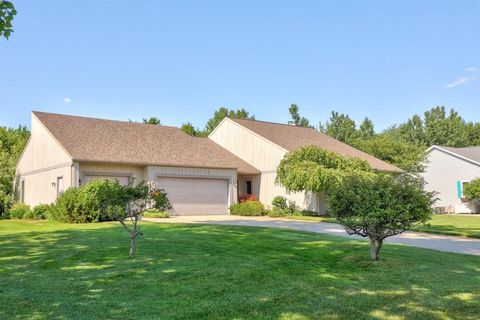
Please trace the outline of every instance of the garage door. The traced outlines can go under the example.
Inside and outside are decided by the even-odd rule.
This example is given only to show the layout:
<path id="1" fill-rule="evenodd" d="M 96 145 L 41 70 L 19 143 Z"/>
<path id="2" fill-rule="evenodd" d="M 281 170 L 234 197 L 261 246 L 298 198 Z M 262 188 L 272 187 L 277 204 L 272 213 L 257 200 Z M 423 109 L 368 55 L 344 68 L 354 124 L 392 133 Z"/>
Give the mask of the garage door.
<path id="1" fill-rule="evenodd" d="M 121 176 L 102 176 L 96 175 L 94 176 L 90 175 L 86 175 L 83 180 L 82 183 L 83 184 L 91 182 L 92 180 L 99 179 L 107 179 L 113 181 L 118 181 L 120 184 L 125 186 L 129 184 L 129 177 Z"/>
<path id="2" fill-rule="evenodd" d="M 158 179 L 159 188 L 164 188 L 173 207 L 174 214 L 179 215 L 205 215 L 228 214 L 228 180 L 222 179 L 181 178 L 162 178 Z"/>

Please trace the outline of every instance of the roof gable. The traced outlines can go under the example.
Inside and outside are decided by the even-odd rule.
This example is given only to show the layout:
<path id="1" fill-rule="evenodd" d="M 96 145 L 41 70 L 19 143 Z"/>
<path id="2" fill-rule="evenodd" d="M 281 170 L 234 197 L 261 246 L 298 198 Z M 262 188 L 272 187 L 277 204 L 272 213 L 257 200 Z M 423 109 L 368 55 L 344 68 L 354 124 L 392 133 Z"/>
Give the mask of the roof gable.
<path id="1" fill-rule="evenodd" d="M 434 145 L 427 149 L 427 152 L 431 152 L 433 150 L 439 150 L 450 155 L 471 163 L 475 164 L 480 166 L 480 146 L 464 147 L 460 148 L 454 147 L 438 146 Z"/>
<path id="2" fill-rule="evenodd" d="M 75 161 L 90 162 L 122 163 L 138 165 L 160 165 L 183 166 L 214 168 L 237 168 L 239 172 L 258 173 L 258 170 L 208 139 L 204 138 L 191 137 L 176 127 L 151 125 L 138 123 L 99 119 L 39 112 L 33 112 L 36 116 L 52 134 L 55 138 L 72 157 Z"/>
<path id="3" fill-rule="evenodd" d="M 293 151 L 298 149 L 303 146 L 313 145 L 349 157 L 356 157 L 365 160 L 376 170 L 388 172 L 402 172 L 402 170 L 396 167 L 370 155 L 351 146 L 335 139 L 325 134 L 319 132 L 314 129 L 299 127 L 291 125 L 268 122 L 253 120 L 248 120 L 231 118 L 230 120 L 263 137 L 287 151 Z"/>

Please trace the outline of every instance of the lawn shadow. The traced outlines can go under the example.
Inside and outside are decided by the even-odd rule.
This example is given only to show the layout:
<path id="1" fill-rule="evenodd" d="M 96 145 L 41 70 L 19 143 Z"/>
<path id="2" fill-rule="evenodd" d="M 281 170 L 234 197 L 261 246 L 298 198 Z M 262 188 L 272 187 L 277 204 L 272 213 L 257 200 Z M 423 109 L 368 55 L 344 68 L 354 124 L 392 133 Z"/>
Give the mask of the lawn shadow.
<path id="1" fill-rule="evenodd" d="M 0 319 L 52 318 L 83 319 L 105 318 L 112 319 L 317 319 L 381 319 L 396 316 L 400 319 L 439 319 L 443 317 L 473 319 L 480 313 L 480 261 L 478 257 L 451 254 L 386 244 L 380 262 L 371 262 L 368 257 L 368 243 L 343 238 L 302 232 L 264 228 L 231 226 L 142 224 L 145 236 L 139 239 L 137 259 L 128 259 L 129 237 L 118 224 L 106 224 L 94 229 L 81 226 L 45 232 L 41 230 L 0 235 L 0 274 L 2 281 L 0 285 Z"/>

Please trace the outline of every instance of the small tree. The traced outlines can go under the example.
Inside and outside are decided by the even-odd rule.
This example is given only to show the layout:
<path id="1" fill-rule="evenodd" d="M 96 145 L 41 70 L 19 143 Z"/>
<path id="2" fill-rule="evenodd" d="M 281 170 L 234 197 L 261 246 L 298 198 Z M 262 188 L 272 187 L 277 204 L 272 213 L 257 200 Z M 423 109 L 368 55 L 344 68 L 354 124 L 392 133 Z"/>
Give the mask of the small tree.
<path id="1" fill-rule="evenodd" d="M 129 256 L 134 259 L 136 251 L 136 238 L 144 234 L 138 227 L 139 216 L 148 209 L 155 208 L 165 210 L 169 210 L 171 206 L 166 194 L 163 189 L 159 189 L 153 181 L 147 184 L 143 182 L 135 186 L 123 186 L 116 182 L 114 193 L 111 188 L 99 192 L 108 192 L 109 199 L 102 208 L 106 214 L 112 217 L 116 221 L 120 222 L 124 228 L 130 235 L 130 247 Z"/>
<path id="2" fill-rule="evenodd" d="M 371 257 L 374 261 L 379 259 L 379 253 L 385 238 L 402 233 L 418 223 L 425 223 L 430 219 L 434 202 L 434 193 L 425 191 L 420 181 L 409 175 L 397 177 L 385 174 L 377 174 L 366 177 L 358 175 L 348 175 L 336 187 L 329 190 L 328 195 L 329 208 L 331 213 L 350 235 L 355 234 L 369 238 L 371 243 Z"/>
<path id="3" fill-rule="evenodd" d="M 480 204 L 480 178 L 478 178 L 473 180 L 466 184 L 464 188 L 463 193 L 467 199 L 467 200 L 471 201 L 474 206 L 476 206 Z"/>

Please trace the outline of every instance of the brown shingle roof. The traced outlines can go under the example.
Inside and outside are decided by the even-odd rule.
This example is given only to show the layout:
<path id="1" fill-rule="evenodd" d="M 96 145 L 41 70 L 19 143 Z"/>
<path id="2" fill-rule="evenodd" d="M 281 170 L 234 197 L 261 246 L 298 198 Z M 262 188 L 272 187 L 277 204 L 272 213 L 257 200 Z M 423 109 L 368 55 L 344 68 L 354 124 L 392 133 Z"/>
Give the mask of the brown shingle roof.
<path id="1" fill-rule="evenodd" d="M 332 151 L 344 156 L 351 157 L 356 157 L 365 160 L 376 170 L 387 172 L 402 172 L 402 170 L 394 166 L 333 138 L 327 135 L 310 128 L 298 127 L 291 125 L 252 120 L 235 119 L 231 117 L 231 120 L 263 137 L 288 151 L 293 151 L 303 146 L 312 145 L 320 147 L 327 150 Z"/>
<path id="2" fill-rule="evenodd" d="M 249 174 L 260 173 L 255 168 L 218 145 L 209 139 L 192 137 L 175 127 L 151 125 L 131 122 L 126 122 L 38 112 L 33 112 L 36 117 L 43 123 L 75 161 L 90 162 L 122 163 L 136 165 L 163 165 L 212 168 L 237 168 L 240 173 Z"/>

